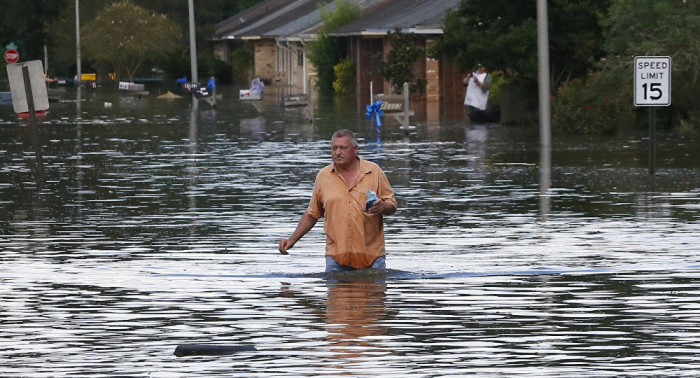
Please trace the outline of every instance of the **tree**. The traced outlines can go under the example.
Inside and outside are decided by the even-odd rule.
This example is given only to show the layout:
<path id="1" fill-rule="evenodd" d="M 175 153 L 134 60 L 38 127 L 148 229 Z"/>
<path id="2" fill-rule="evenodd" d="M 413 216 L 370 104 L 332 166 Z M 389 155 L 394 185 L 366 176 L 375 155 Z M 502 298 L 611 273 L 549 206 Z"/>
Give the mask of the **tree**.
<path id="1" fill-rule="evenodd" d="M 181 35 L 178 26 L 164 15 L 151 12 L 127 1 L 123 1 L 109 6 L 97 14 L 95 18 L 87 24 L 81 34 L 82 38 L 82 44 L 86 57 L 100 63 L 108 65 L 117 73 L 117 77 L 132 81 L 136 71 L 147 58 L 170 51 L 176 47 L 177 38 Z"/>
<path id="2" fill-rule="evenodd" d="M 322 90 L 329 91 L 333 88 L 334 74 L 334 68 L 341 60 L 344 56 L 344 49 L 338 38 L 328 36 L 328 31 L 351 22 L 361 16 L 361 10 L 358 5 L 350 2 L 339 0 L 333 0 L 333 8 L 328 5 L 319 7 L 321 17 L 323 24 L 319 29 L 318 39 L 310 44 L 311 48 L 309 59 L 315 66 L 317 71 L 317 86 Z"/>
<path id="3" fill-rule="evenodd" d="M 58 2 L 43 0 L 7 0 L 2 2 L 3 10 L 0 14 L 0 47 L 4 48 L 7 44 L 14 43 L 17 47 L 21 61 L 43 60 L 44 54 L 44 46 L 47 40 L 46 25 L 58 15 Z M 6 77 L 5 60 L 0 60 L 0 77 Z"/>
<path id="4" fill-rule="evenodd" d="M 602 23 L 605 31 L 605 48 L 607 52 L 606 69 L 619 71 L 632 82 L 633 74 L 633 62 L 635 56 L 672 56 L 672 106 L 660 109 L 659 116 L 668 126 L 689 121 L 695 126 L 700 124 L 700 111 L 696 103 L 700 92 L 697 88 L 700 77 L 700 41 L 697 37 L 700 32 L 700 6 L 698 2 L 679 0 L 618 0 L 612 4 Z"/>
<path id="5" fill-rule="evenodd" d="M 3 0 L 4 9 L 10 9 L 14 11 L 4 13 L 9 22 L 0 22 L 0 37 L 3 25 L 10 26 L 12 20 L 23 25 L 28 25 L 22 17 L 16 17 L 22 12 L 15 12 L 14 9 L 25 10 L 28 15 L 40 14 L 24 3 L 41 3 L 49 6 L 41 8 L 46 10 L 45 14 L 52 16 L 47 28 L 48 48 L 52 75 L 65 74 L 74 74 L 76 61 L 75 22 L 75 0 Z M 211 47 L 205 42 L 212 37 L 218 23 L 235 14 L 247 8 L 260 2 L 262 0 L 208 0 L 206 1 L 195 1 L 195 20 L 198 55 L 202 56 Z M 177 25 L 187 28 L 189 20 L 189 11 L 187 1 L 183 0 L 132 0 L 133 4 L 140 6 L 152 11 L 163 14 Z M 80 0 L 80 16 L 82 28 L 95 17 L 97 13 L 119 0 Z M 184 34 L 175 40 L 183 50 L 189 51 L 189 37 Z M 92 69 L 92 62 L 86 59 L 82 63 L 84 72 Z M 157 62 L 144 62 L 142 72 Z M 171 55 L 175 59 L 179 59 L 180 51 L 176 51 Z M 189 65 L 185 71 L 189 74 Z M 21 31 L 20 35 L 28 34 Z"/>
<path id="6" fill-rule="evenodd" d="M 526 84 L 536 83 L 537 75 L 537 36 L 536 1 L 482 0 L 462 0 L 457 10 L 448 12 L 445 19 L 444 30 L 444 39 L 438 44 L 437 53 L 441 58 L 446 58 L 458 62 L 465 71 L 474 69 L 479 62 L 492 71 L 501 70 L 511 79 Z M 566 80 L 585 75 L 595 62 L 604 56 L 602 32 L 598 22 L 598 14 L 606 10 L 611 0 L 549 0 L 548 5 L 551 80 L 553 89 Z"/>
<path id="7" fill-rule="evenodd" d="M 410 93 L 421 93 L 425 91 L 425 82 L 420 80 L 416 82 L 413 67 L 417 60 L 425 55 L 425 48 L 419 45 L 417 36 L 413 33 L 402 33 L 400 28 L 396 28 L 394 32 L 388 32 L 387 35 L 391 45 L 391 49 L 388 54 L 386 62 L 381 63 L 381 70 L 382 76 L 391 82 L 395 93 L 401 94 L 403 91 L 403 84 L 407 82 L 411 86 Z"/>
<path id="8" fill-rule="evenodd" d="M 76 25 L 75 0 L 53 1 L 59 5 L 60 11 L 57 12 L 57 18 L 52 22 L 47 25 L 49 61 L 52 76 L 67 75 L 73 76 L 76 72 Z M 88 20 L 92 20 L 96 14 L 115 0 L 79 0 L 81 25 L 84 26 Z M 93 72 L 92 62 L 86 60 L 82 60 L 82 72 Z"/>

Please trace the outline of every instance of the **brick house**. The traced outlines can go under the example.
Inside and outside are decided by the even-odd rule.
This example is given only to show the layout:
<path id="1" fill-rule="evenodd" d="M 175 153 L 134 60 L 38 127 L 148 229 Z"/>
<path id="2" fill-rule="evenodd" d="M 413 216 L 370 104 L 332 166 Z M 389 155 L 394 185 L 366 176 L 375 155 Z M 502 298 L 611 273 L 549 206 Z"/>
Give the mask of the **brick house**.
<path id="1" fill-rule="evenodd" d="M 266 0 L 218 24 L 213 42 L 216 53 L 225 60 L 230 52 L 245 42 L 254 46 L 254 76 L 263 79 L 267 84 L 286 87 L 293 93 L 309 93 L 311 82 L 315 75 L 315 69 L 308 59 L 308 42 L 315 40 L 322 22 L 318 5 L 334 6 L 330 0 Z M 355 2 L 364 12 L 360 19 L 329 32 L 330 36 L 337 37 L 347 48 L 347 57 L 355 63 L 356 75 L 357 107 L 361 112 L 369 102 L 369 82 L 373 83 L 373 93 L 391 93 L 391 86 L 382 78 L 374 58 L 379 56 L 385 59 L 391 47 L 386 34 L 399 28 L 404 32 L 412 32 L 419 36 L 420 45 L 428 48 L 443 35 L 442 25 L 447 9 L 457 9 L 460 0 L 345 0 Z M 417 78 L 426 81 L 426 94 L 416 111 L 416 117 L 436 118 L 439 113 L 460 116 L 463 110 L 464 89 L 461 84 L 462 74 L 457 66 L 426 58 L 414 63 L 414 73 Z"/>
<path id="2" fill-rule="evenodd" d="M 391 48 L 387 33 L 399 28 L 404 32 L 411 32 L 419 37 L 419 44 L 428 50 L 443 34 L 442 25 L 447 9 L 457 9 L 460 0 L 390 0 L 383 2 L 359 19 L 329 32 L 330 36 L 350 38 L 348 55 L 356 64 L 356 88 L 359 107 L 369 102 L 369 83 L 372 82 L 374 94 L 381 93 L 392 94 L 392 86 L 381 77 L 375 56 L 382 56 L 385 60 Z M 415 77 L 426 82 L 425 100 L 432 103 L 445 102 L 447 106 L 458 102 L 460 113 L 464 92 L 461 82 L 462 75 L 459 69 L 451 64 L 444 64 L 434 59 L 426 58 L 415 62 L 413 69 Z"/>
<path id="3" fill-rule="evenodd" d="M 333 7 L 331 0 L 266 0 L 218 24 L 213 41 L 215 52 L 224 60 L 228 59 L 228 54 L 243 43 L 252 43 L 254 50 L 254 76 L 262 79 L 268 84 L 291 87 L 294 92 L 308 93 L 310 81 L 315 74 L 315 69 L 308 59 L 308 47 L 307 42 L 315 40 L 318 28 L 322 25 L 319 7 L 325 5 Z M 345 0 L 355 3 L 363 10 L 371 6 L 386 0 Z"/>

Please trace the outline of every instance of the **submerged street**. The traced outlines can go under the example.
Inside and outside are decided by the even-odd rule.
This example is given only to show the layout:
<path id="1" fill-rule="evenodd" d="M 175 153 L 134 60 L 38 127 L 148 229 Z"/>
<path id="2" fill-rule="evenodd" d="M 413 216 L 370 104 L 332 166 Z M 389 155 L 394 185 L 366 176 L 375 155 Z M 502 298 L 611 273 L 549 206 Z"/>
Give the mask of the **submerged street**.
<path id="1" fill-rule="evenodd" d="M 67 90 L 61 101 L 53 104 L 36 133 L 7 106 L 0 106 L 0 342 L 5 376 L 136 376 L 167 377 L 222 374 L 252 376 L 491 376 L 550 377 L 687 376 L 700 369 L 700 256 L 700 164 L 696 158 L 697 134 L 658 132 L 656 177 L 647 174 L 647 133 L 642 130 L 611 137 L 553 136 L 551 171 L 541 171 L 537 129 L 495 124 L 472 124 L 464 117 L 442 112 L 439 121 L 411 118 L 416 128 L 407 134 L 387 115 L 381 136 L 357 108 L 355 98 L 322 99 L 312 111 L 280 106 L 282 93 L 271 87 L 258 107 L 237 100 L 238 87 L 217 87 L 224 96 L 215 110 L 202 101 L 192 117 L 189 98 L 167 100 L 155 98 L 171 88 L 151 88 L 151 94 L 140 99 L 116 90 Z M 323 274 L 325 237 L 320 223 L 284 257 L 277 250 L 278 241 L 291 234 L 312 193 L 315 173 L 330 162 L 330 136 L 342 127 L 355 131 L 361 140 L 359 155 L 380 165 L 391 182 L 398 201 L 399 212 L 386 219 L 387 272 L 361 272 L 332 276 Z M 254 346 L 257 350 L 226 356 L 174 357 L 175 347 L 188 343 Z"/>

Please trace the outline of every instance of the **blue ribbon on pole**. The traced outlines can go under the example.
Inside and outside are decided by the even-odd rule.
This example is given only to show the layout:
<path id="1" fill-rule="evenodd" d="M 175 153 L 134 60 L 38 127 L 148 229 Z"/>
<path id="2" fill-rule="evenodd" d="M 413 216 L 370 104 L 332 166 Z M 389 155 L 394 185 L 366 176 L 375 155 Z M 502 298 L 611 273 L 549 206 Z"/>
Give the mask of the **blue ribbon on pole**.
<path id="1" fill-rule="evenodd" d="M 381 117 L 384 113 L 381 107 L 382 102 L 383 101 L 379 100 L 373 104 L 367 105 L 366 109 L 367 109 L 365 116 L 371 119 L 374 125 L 377 132 L 381 133 Z"/>

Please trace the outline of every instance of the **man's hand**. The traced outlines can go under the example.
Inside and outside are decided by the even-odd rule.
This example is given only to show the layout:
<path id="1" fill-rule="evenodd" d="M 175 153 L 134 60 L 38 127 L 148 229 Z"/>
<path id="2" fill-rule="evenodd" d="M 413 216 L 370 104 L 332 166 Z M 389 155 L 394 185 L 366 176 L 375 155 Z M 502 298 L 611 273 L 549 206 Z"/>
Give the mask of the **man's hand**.
<path id="1" fill-rule="evenodd" d="M 391 203 L 385 202 L 380 198 L 375 201 L 373 206 L 369 209 L 368 213 L 376 214 L 380 213 L 384 215 L 392 215 L 396 211 L 396 207 Z"/>
<path id="2" fill-rule="evenodd" d="M 287 250 L 293 247 L 295 243 L 290 239 L 284 239 L 280 241 L 279 246 L 279 250 L 281 254 L 286 255 L 288 254 Z"/>
<path id="3" fill-rule="evenodd" d="M 308 212 L 304 212 L 304 214 L 301 219 L 295 231 L 289 239 L 282 239 L 279 243 L 279 252 L 284 255 L 288 254 L 287 250 L 293 247 L 298 240 L 299 240 L 314 227 L 318 219 L 315 218 L 308 214 Z"/>

